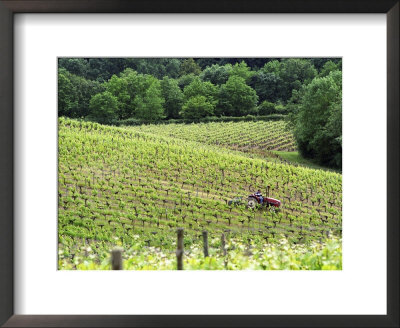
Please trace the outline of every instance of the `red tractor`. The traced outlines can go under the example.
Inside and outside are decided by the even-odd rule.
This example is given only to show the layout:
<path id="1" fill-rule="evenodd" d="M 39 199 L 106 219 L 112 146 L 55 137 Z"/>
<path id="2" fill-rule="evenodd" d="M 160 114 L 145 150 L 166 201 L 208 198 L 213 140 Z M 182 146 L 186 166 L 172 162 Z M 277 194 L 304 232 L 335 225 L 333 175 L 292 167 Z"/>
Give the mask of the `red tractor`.
<path id="1" fill-rule="evenodd" d="M 281 201 L 273 198 L 268 197 L 264 197 L 258 192 L 248 196 L 247 201 L 247 207 L 252 209 L 256 207 L 257 205 L 259 206 L 263 206 L 267 207 L 271 210 L 269 211 L 274 211 L 279 210 L 281 203 Z"/>

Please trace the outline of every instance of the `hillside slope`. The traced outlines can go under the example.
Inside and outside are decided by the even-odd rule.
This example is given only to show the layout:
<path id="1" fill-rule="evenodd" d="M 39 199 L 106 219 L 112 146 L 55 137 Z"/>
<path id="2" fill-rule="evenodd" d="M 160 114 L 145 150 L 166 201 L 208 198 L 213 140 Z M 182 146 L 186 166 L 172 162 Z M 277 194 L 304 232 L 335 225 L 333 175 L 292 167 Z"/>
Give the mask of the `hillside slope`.
<path id="1" fill-rule="evenodd" d="M 200 238 L 202 229 L 214 234 L 225 232 L 245 238 L 276 244 L 282 234 L 291 243 L 307 243 L 317 241 L 329 233 L 341 237 L 341 209 L 342 187 L 340 174 L 267 162 L 260 159 L 255 159 L 213 146 L 169 137 L 162 137 L 128 128 L 118 128 L 60 118 L 59 123 L 59 237 L 60 247 L 75 240 L 80 240 L 89 245 L 105 242 L 129 247 L 138 238 L 153 246 L 166 250 L 173 250 L 175 246 L 176 227 L 185 227 L 185 244 L 189 245 Z M 282 200 L 282 210 L 276 214 L 265 210 L 250 210 L 243 206 L 229 206 L 226 201 L 237 196 L 245 196 L 258 189 L 264 190 L 270 186 L 270 196 Z"/>
<path id="2" fill-rule="evenodd" d="M 293 135 L 287 126 L 287 123 L 283 121 L 258 121 L 254 122 L 222 122 L 183 124 L 149 125 L 144 125 L 132 128 L 135 130 L 192 141 L 197 141 L 206 144 L 218 145 L 235 150 L 239 150 L 246 153 L 251 153 L 265 156 L 270 155 L 272 150 L 287 151 L 296 151 L 296 145 Z"/>

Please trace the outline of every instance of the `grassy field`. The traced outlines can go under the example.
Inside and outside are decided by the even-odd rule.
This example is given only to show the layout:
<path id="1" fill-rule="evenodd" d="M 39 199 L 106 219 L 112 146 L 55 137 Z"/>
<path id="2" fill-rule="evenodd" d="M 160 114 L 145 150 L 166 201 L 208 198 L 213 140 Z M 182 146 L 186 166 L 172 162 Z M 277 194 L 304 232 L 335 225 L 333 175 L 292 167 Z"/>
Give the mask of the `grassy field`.
<path id="1" fill-rule="evenodd" d="M 342 189 L 342 176 L 338 173 L 291 165 L 259 157 L 264 153 L 274 150 L 295 150 L 294 141 L 284 122 L 252 122 L 149 126 L 119 128 L 59 118 L 59 269 L 107 269 L 110 250 L 117 245 L 124 249 L 125 269 L 171 269 L 175 268 L 176 228 L 185 228 L 185 269 L 341 269 Z M 258 189 L 265 191 L 268 186 L 271 197 L 282 200 L 281 212 L 273 212 L 263 209 L 250 210 L 244 205 L 235 206 L 227 204 L 233 197 L 244 197 Z M 210 233 L 210 257 L 205 259 L 200 256 L 201 234 L 205 229 Z M 227 238 L 228 257 L 222 257 L 220 237 L 223 232 Z"/>
<path id="2" fill-rule="evenodd" d="M 297 151 L 273 151 L 273 153 L 286 162 L 287 162 L 293 165 L 298 165 L 314 169 L 325 170 L 329 170 L 331 171 L 340 173 L 340 171 L 338 170 L 330 169 L 326 167 L 318 165 L 312 161 L 305 158 L 301 156 L 301 154 Z"/>

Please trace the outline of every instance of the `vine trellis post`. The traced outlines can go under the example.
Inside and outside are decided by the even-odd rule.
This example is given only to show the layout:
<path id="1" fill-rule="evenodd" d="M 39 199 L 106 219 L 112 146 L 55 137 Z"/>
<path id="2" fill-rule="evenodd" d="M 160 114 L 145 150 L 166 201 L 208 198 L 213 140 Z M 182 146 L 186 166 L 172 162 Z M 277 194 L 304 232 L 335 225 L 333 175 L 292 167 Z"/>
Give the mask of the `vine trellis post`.
<path id="1" fill-rule="evenodd" d="M 208 233 L 207 231 L 203 231 L 202 233 L 203 239 L 203 245 L 204 257 L 208 257 L 209 255 L 208 237 Z"/>
<path id="2" fill-rule="evenodd" d="M 111 255 L 111 264 L 112 270 L 121 270 L 123 269 L 122 250 L 121 248 L 116 248 L 112 250 Z"/>
<path id="3" fill-rule="evenodd" d="M 177 257 L 177 270 L 183 270 L 183 258 L 184 248 L 183 237 L 184 229 L 182 228 L 178 228 L 177 231 L 177 238 L 178 238 L 176 255 Z"/>

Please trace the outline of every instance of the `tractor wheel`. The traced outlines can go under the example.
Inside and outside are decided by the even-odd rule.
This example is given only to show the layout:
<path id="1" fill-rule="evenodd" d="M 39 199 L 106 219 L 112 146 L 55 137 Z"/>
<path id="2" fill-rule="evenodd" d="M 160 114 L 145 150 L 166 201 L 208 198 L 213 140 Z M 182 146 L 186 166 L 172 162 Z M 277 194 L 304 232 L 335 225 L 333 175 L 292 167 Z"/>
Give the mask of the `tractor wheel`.
<path id="1" fill-rule="evenodd" d="M 253 209 L 256 207 L 257 203 L 256 199 L 253 197 L 249 197 L 247 200 L 247 207 Z"/>

